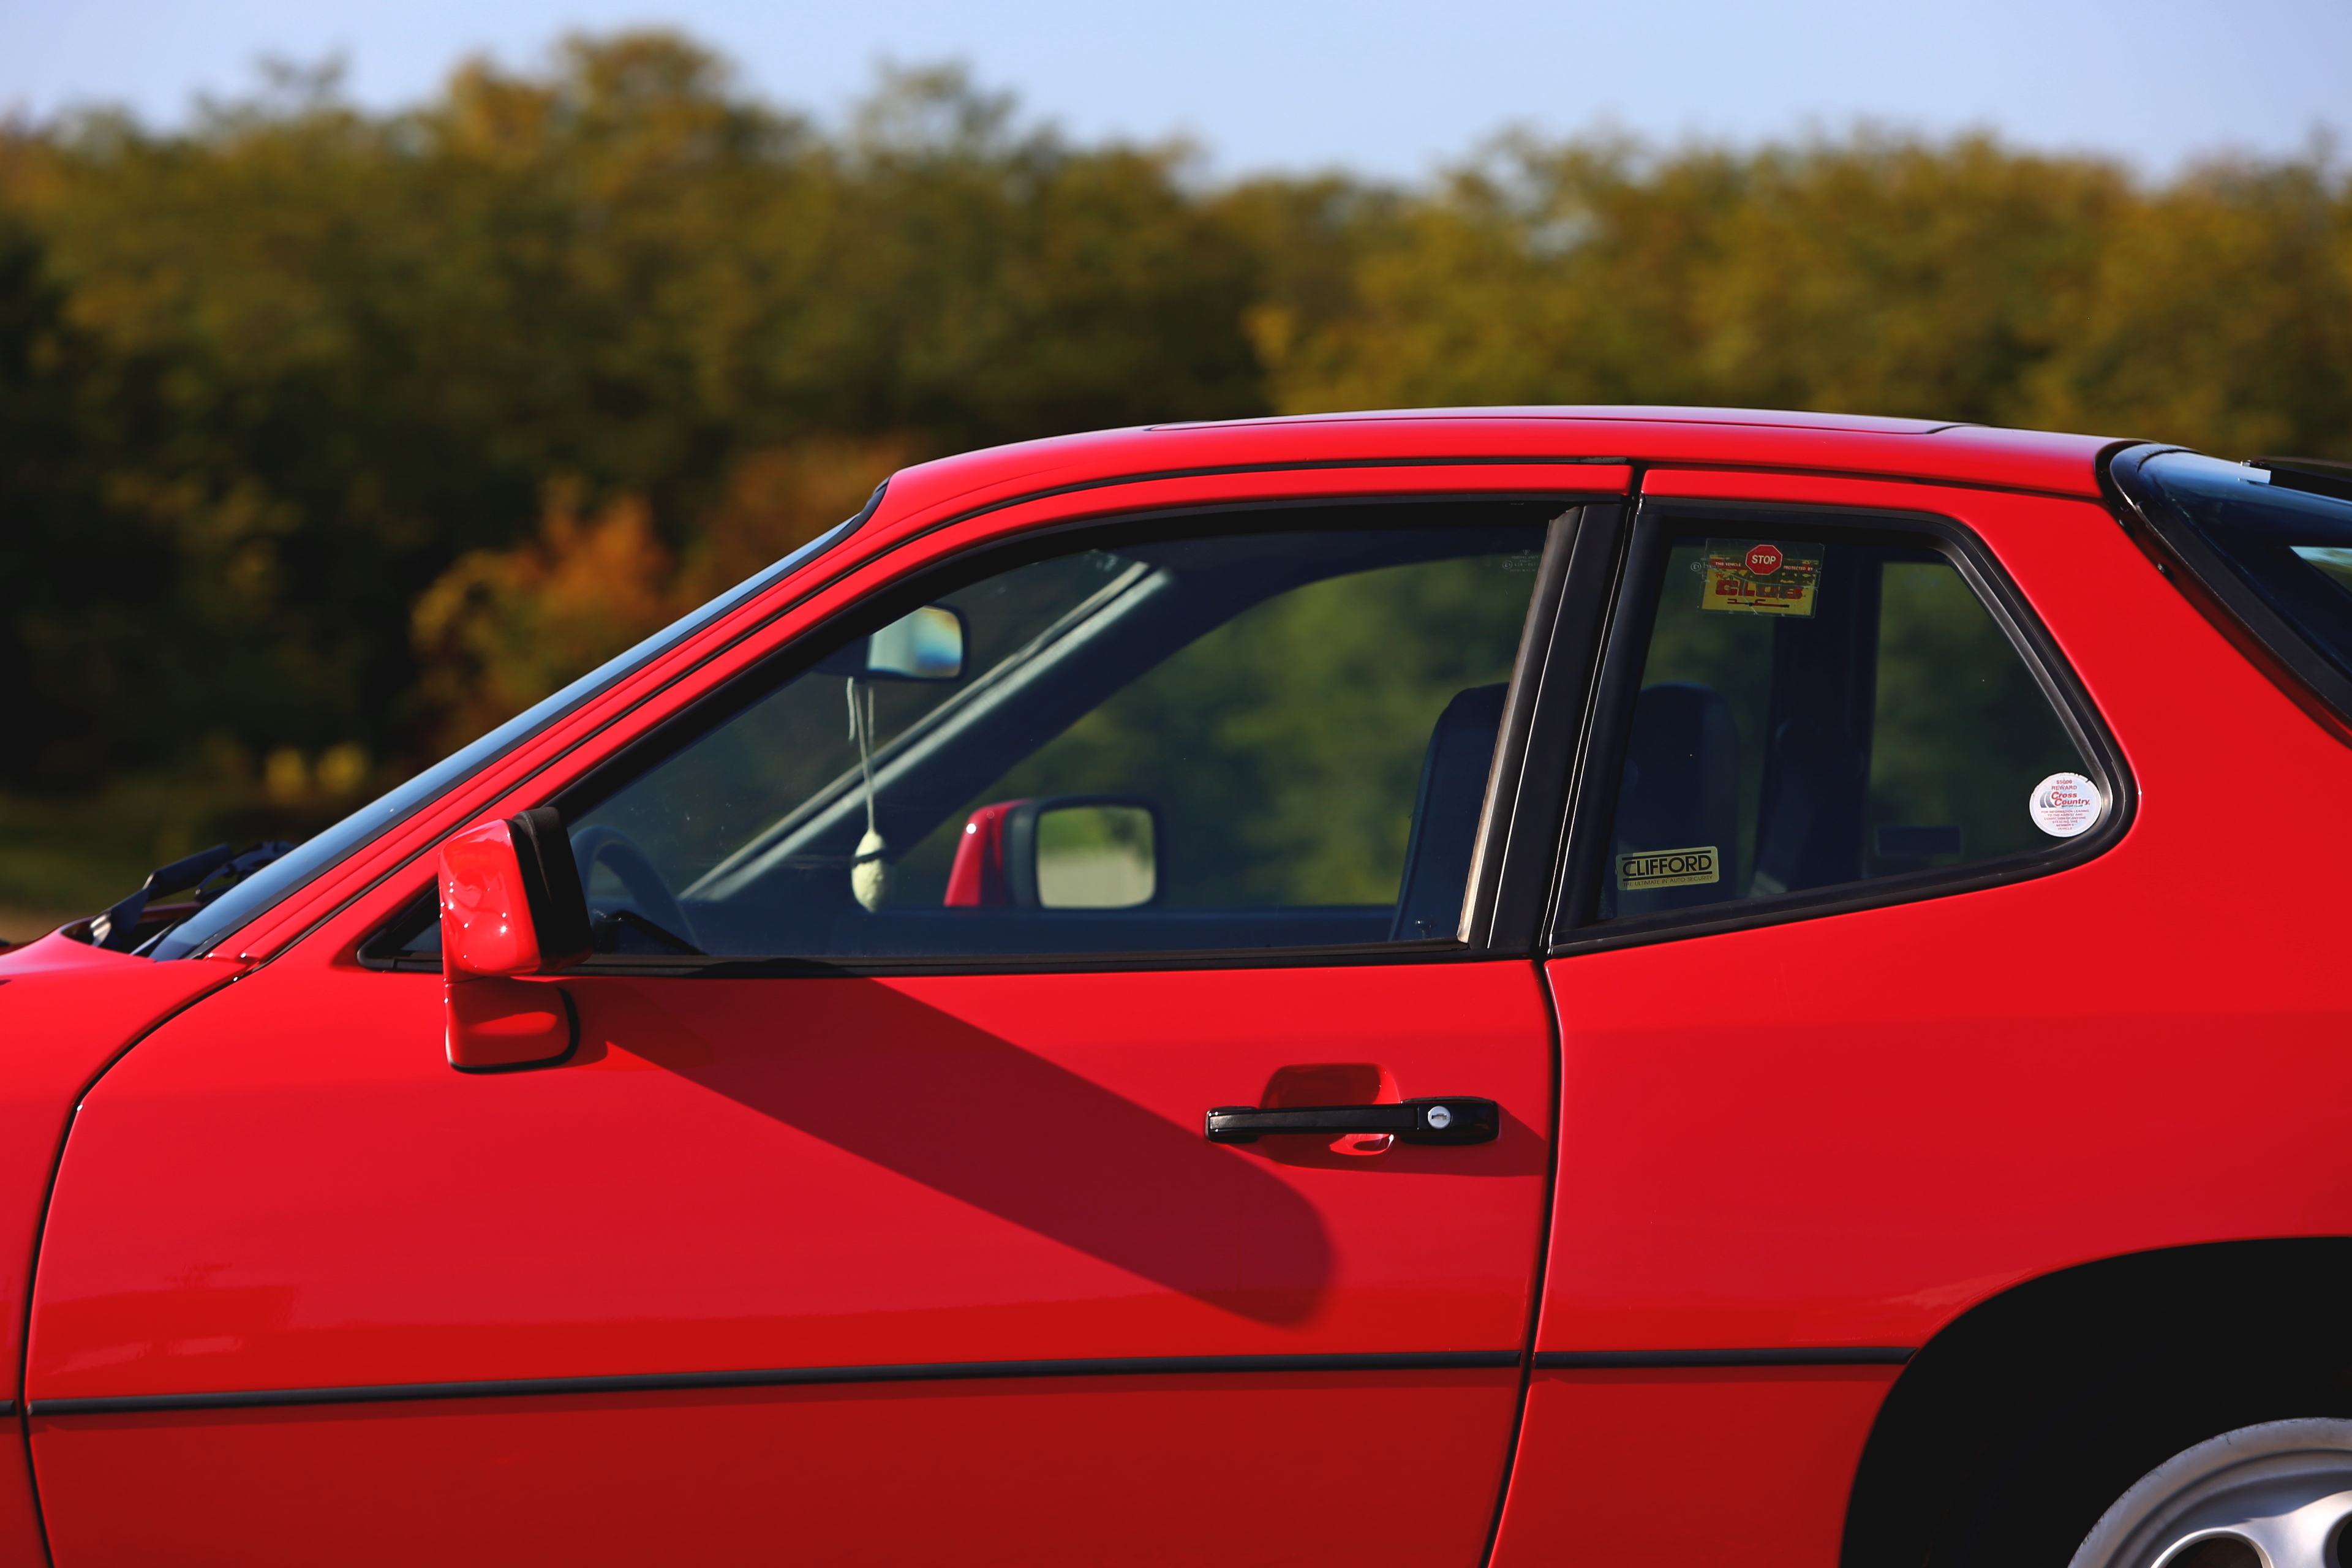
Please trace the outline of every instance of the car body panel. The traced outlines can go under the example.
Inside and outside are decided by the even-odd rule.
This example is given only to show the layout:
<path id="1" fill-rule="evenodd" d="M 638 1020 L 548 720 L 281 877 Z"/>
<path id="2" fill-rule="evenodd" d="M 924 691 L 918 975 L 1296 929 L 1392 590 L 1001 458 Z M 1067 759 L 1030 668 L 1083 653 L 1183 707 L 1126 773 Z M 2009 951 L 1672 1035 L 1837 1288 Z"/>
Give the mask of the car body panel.
<path id="1" fill-rule="evenodd" d="M 163 965 L 97 949 L 55 933 L 0 955 L 0 1049 L 6 1068 L 0 1075 L 0 1346 L 5 1346 L 5 1399 L 18 1398 L 26 1295 L 52 1172 L 80 1096 L 116 1056 L 156 1024 L 236 975 L 236 967 L 214 962 Z"/>
<path id="2" fill-rule="evenodd" d="M 1362 1373 L 1279 1379 L 1191 1373 L 1177 1377 L 977 1381 L 937 1387 L 878 1385 L 349 1406 L 331 1411 L 213 1411 L 35 1421 L 58 1563 L 335 1563 L 342 1565 L 692 1563 L 697 1565 L 950 1561 L 961 1564 L 1200 1561 L 1271 1568 L 1323 1559 L 1349 1542 L 1374 1539 L 1383 1562 L 1474 1563 L 1484 1540 L 1517 1373 L 1486 1372 L 1470 1387 L 1460 1374 Z M 1395 1466 L 1382 1436 L 1399 1427 L 1431 1434 L 1425 1463 Z M 908 1448 L 905 1435 L 914 1410 L 952 1463 Z M 130 1473 L 153 1478 L 139 1507 L 124 1507 L 116 1479 Z M 893 1550 L 903 1531 L 929 1545 L 919 1555 Z M 362 1478 L 373 1507 L 352 1508 L 353 1477 Z M 1454 1539 L 1465 1517 L 1476 1523 L 1471 1552 Z M 1113 1555 L 1105 1542 L 1165 1542 Z M 675 1500 L 659 1514 L 642 1506 L 652 1496 Z"/>
<path id="3" fill-rule="evenodd" d="M 0 1346 L 5 1346 L 5 1394 L 0 1396 L 0 1413 L 16 1426 L 24 1365 L 23 1324 L 52 1173 L 82 1092 L 124 1048 L 160 1021 L 236 977 L 237 966 L 205 962 L 164 965 L 100 950 L 55 933 L 0 954 Z M 13 1444 L 0 1459 L 0 1562 L 41 1563 L 44 1548 L 25 1446 Z"/>
<path id="4" fill-rule="evenodd" d="M 1871 1425 L 1901 1368 L 1892 1365 L 1538 1369 L 1532 1373 L 1513 1478 L 1491 1562 L 1497 1568 L 1570 1563 L 1661 1564 L 1694 1568 L 1732 1562 L 1829 1565 L 1837 1562 L 1846 1500 Z"/>
<path id="5" fill-rule="evenodd" d="M 1744 410 L 1649 410 L 1647 417 L 1597 408 L 1434 410 L 1411 414 L 1307 416 L 1111 431 L 1015 445 L 915 466 L 894 477 L 878 525 L 967 510 L 1061 487 L 1101 482 L 1105 478 L 1238 465 L 1367 460 L 1631 458 L 1648 464 L 1702 463 L 1901 477 L 2096 496 L 2095 458 L 2111 443 L 2094 437 L 1914 422 L 1866 421 Z"/>
<path id="6" fill-rule="evenodd" d="M 173 1475 L 126 1536 L 85 1560 L 121 1561 L 134 1541 L 251 1537 L 283 1526 L 278 1497 L 215 1466 L 323 1467 L 320 1505 L 347 1518 L 401 1512 L 416 1477 L 440 1472 L 442 1423 L 339 1405 L 133 1421 L 79 1399 L 339 1388 L 407 1395 L 473 1382 L 478 1424 L 502 1430 L 519 1382 L 718 1373 L 750 1388 L 623 1405 L 650 1413 L 611 1445 L 612 1388 L 555 1401 L 502 1479 L 528 1512 L 585 1484 L 635 1482 L 551 1533 L 640 1539 L 703 1484 L 723 1493 L 687 1530 L 690 1539 L 731 1520 L 720 1558 L 750 1549 L 769 1500 L 851 1506 L 864 1538 L 917 1556 L 956 1551 L 981 1500 L 1036 1516 L 1120 1436 L 1170 1510 L 1186 1494 L 1243 1536 L 1242 1560 L 1277 1561 L 1310 1528 L 1293 1489 L 1327 1484 L 1299 1436 L 1393 1419 L 1382 1459 L 1436 1488 L 1397 1561 L 1456 1563 L 1484 1540 L 1507 1454 L 1549 1169 L 1549 1019 L 1527 963 L 835 980 L 571 980 L 584 1038 L 563 1068 L 485 1079 L 451 1074 L 436 1053 L 440 989 L 431 977 L 308 965 L 297 955 L 152 1041 L 94 1093 L 60 1175 L 34 1331 L 32 1447 L 58 1497 L 97 1495 L 112 1477 Z M 1282 1064 L 1378 1062 L 1406 1089 L 1487 1094 L 1510 1113 L 1501 1142 L 1479 1148 L 1398 1148 L 1376 1161 L 1206 1145 L 1196 1129 L 1209 1104 L 1255 1101 Z M 1065 1373 L 974 1380 L 972 1363 L 1252 1356 L 1354 1356 L 1468 1351 L 1484 1365 L 1387 1372 L 1286 1366 L 1157 1378 L 1147 1370 L 1092 1390 Z M 1129 1488 L 1052 1525 L 1131 1547 L 1145 1526 Z M 746 1423 L 769 1453 L 829 1455 L 785 1480 L 728 1490 Z M 944 1514 L 875 1519 L 903 1473 L 946 1477 Z M 1038 1433 L 1019 1457 L 973 1462 L 974 1431 L 996 1425 L 999 1445 Z M 490 1532 L 449 1560 L 499 1562 Z M 1165 1561 L 1234 1555 L 1194 1538 Z M 828 1371 L 851 1386 L 789 1386 Z"/>
<path id="7" fill-rule="evenodd" d="M 2285 777 L 2320 821 L 2352 809 L 2352 756 L 2234 653 L 2096 508 L 2039 498 L 1948 492 L 1937 509 L 1973 527 L 2025 591 L 2110 726 L 2138 784 L 2137 814 L 2124 839 L 2091 861 L 2029 880 L 1871 909 L 1553 959 L 1549 966 L 1563 1038 L 1562 1164 L 1539 1350 L 1918 1344 L 1969 1303 L 2027 1276 L 2105 1255 L 2242 1236 L 2340 1234 L 2352 1229 L 2352 1179 L 2333 1158 L 2320 1124 L 2352 1085 L 2352 1057 L 2339 1048 L 2352 1016 L 2336 972 L 2337 890 L 2326 877 L 2249 877 L 2243 900 L 2193 920 L 2180 891 L 2232 849 L 2216 829 L 2257 820 L 2252 804 Z M 2277 1085 L 2297 1084 L 2295 1110 L 2276 1103 Z"/>
<path id="8" fill-rule="evenodd" d="M 1790 476 L 1653 471 L 1643 493 L 1937 512 L 1968 524 L 2024 591 L 2128 758 L 2138 797 L 2129 833 L 2095 860 L 2030 880 L 1877 908 L 1556 958 L 1548 966 L 1563 1030 L 1561 1159 L 1538 1357 L 1710 1350 L 1801 1360 L 1811 1351 L 1919 1347 L 1973 1305 L 2021 1280 L 2119 1253 L 2243 1237 L 2343 1235 L 2352 1230 L 2352 1182 L 2328 1147 L 2335 1110 L 2352 1093 L 2352 1009 L 2338 980 L 2337 891 L 2326 878 L 2278 875 L 2266 857 L 2231 876 L 2232 834 L 2281 779 L 2323 821 L 2352 809 L 2352 756 L 2225 644 L 2098 508 L 2034 497 Z M 1538 1372 L 1523 1431 L 1500 1563 L 1634 1549 L 1654 1563 L 1713 1562 L 1768 1520 L 1775 1561 L 1832 1562 L 1855 1463 L 1892 1370 L 1765 1365 L 1741 1369 Z M 1696 1472 L 1748 1500 L 1706 1510 L 1720 1529 L 1687 1537 L 1654 1504 Z M 1711 1468 L 1700 1455 L 1742 1433 L 1739 1465 Z M 1596 1453 L 1592 1430 L 1621 1437 Z"/>
<path id="9" fill-rule="evenodd" d="M 1497 1351 L 1515 1356 L 1525 1333 L 1549 1154 L 1549 1020 L 1527 963 L 683 982 L 611 975 L 566 980 L 582 1013 L 582 1048 L 562 1068 L 480 1079 L 452 1073 L 439 1056 L 439 981 L 289 960 L 162 1031 L 90 1095 L 58 1179 L 33 1330 L 33 1400 L 648 1373 L 1106 1357 Z M 1480 1093 L 1506 1108 L 1500 1143 L 1297 1163 L 1276 1143 L 1223 1149 L 1200 1138 L 1208 1106 L 1253 1102 L 1284 1065 L 1376 1061 L 1410 1094 Z"/>

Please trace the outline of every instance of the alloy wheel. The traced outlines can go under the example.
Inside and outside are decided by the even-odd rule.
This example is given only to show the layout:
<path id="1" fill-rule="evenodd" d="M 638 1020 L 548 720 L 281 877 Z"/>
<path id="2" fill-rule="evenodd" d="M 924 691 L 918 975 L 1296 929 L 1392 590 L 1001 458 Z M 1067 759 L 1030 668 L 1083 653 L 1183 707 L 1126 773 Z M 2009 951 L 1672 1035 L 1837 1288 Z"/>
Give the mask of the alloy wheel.
<path id="1" fill-rule="evenodd" d="M 2297 1419 L 2259 1424 L 2222 1434 L 2179 1453 L 2140 1479 L 2107 1510 L 2073 1557 L 2070 1568 L 2352 1568 L 2352 1420 Z"/>

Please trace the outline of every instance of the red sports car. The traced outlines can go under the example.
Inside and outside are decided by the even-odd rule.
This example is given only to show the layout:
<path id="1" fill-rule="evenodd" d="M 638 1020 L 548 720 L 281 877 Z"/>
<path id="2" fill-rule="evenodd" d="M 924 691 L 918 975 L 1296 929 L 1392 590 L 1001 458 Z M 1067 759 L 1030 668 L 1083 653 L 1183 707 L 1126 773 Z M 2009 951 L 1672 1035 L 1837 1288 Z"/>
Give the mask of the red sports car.
<path id="1" fill-rule="evenodd" d="M 2289 458 L 2235 464 L 2159 446 L 1889 419 L 1658 408 L 1532 408 L 1288 418 L 1118 431 L 982 451 L 898 473 L 853 520 L 306 844 L 193 857 L 102 914 L 0 958 L 0 1321 L 22 1446 L 0 1470 L 0 1557 L 82 1564 L 520 1563 L 1687 1564 L 2344 1568 L 2352 1562 L 2352 961 L 2334 825 L 2352 819 L 2352 470 Z"/>

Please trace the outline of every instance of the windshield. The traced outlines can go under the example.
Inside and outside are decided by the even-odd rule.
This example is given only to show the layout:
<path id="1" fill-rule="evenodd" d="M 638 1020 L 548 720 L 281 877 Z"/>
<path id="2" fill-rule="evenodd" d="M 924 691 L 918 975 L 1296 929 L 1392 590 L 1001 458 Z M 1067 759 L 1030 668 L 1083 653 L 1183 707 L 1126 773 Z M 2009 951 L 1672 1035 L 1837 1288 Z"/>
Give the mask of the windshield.
<path id="1" fill-rule="evenodd" d="M 2200 541 L 2220 556 L 2239 582 L 2340 675 L 2352 680 L 2352 500 L 2304 489 L 2293 476 L 2283 481 L 2265 470 L 2183 452 L 2153 456 L 2141 466 L 2140 476 Z"/>
<path id="2" fill-rule="evenodd" d="M 860 512 L 747 581 L 643 641 L 313 837 L 237 885 L 155 941 L 148 952 L 158 961 L 198 955 L 486 764 L 698 629 L 759 594 L 845 537 L 872 514 L 884 493 L 880 488 Z"/>

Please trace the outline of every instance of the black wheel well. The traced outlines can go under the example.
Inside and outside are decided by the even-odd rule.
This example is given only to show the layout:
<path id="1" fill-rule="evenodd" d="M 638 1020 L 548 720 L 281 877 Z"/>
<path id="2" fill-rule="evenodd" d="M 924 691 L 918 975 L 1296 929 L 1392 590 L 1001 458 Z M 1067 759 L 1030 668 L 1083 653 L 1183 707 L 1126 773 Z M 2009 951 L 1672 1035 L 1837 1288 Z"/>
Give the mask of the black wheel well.
<path id="1" fill-rule="evenodd" d="M 2060 1568 L 2107 1504 L 2161 1460 L 2192 1443 L 2242 1425 L 2294 1415 L 2352 1415 L 2352 1237 L 2230 1241 L 2130 1254 L 2069 1268 L 2026 1281 L 1979 1304 L 1947 1326 L 1911 1360 L 1880 1410 L 1858 1468 L 1844 1533 L 1843 1568 L 1975 1568 L 1980 1564 Z"/>

